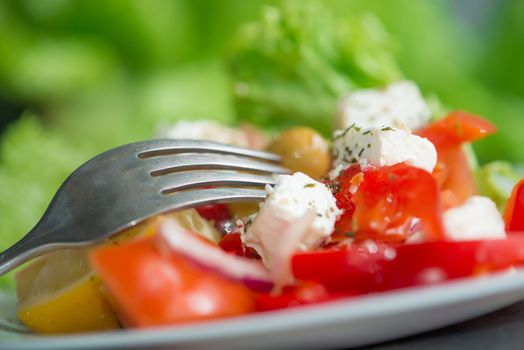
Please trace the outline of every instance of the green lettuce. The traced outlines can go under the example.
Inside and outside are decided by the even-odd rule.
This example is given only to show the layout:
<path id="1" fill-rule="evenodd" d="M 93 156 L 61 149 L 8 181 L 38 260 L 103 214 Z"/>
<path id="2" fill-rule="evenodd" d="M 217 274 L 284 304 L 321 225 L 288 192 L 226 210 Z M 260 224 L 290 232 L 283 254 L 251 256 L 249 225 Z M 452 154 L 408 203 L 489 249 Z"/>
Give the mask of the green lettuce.
<path id="1" fill-rule="evenodd" d="M 495 201 L 500 211 L 503 211 L 506 203 L 511 194 L 513 188 L 523 175 L 518 172 L 509 162 L 503 161 L 494 161 L 476 169 L 475 176 L 479 193 L 483 195 L 488 196 Z"/>
<path id="2" fill-rule="evenodd" d="M 310 125 L 327 135 L 331 132 L 337 99 L 355 89 L 383 85 L 403 77 L 393 57 L 394 44 L 379 20 L 372 14 L 354 15 L 346 21 L 336 21 L 319 1 L 287 1 L 281 8 L 267 7 L 259 21 L 243 27 L 233 42 L 227 61 L 232 80 L 235 107 L 238 118 L 271 128 L 280 128 L 294 124 Z"/>
<path id="3" fill-rule="evenodd" d="M 115 80 L 68 101 L 55 110 L 52 118 L 46 120 L 39 114 L 27 112 L 7 128 L 0 139 L 0 251 L 10 246 L 30 230 L 40 217 L 63 180 L 76 168 L 95 155 L 115 146 L 152 137 L 157 127 L 174 122 L 181 118 L 209 118 L 231 123 L 233 114 L 226 76 L 223 68 L 218 61 L 203 61 L 177 69 L 167 70 L 150 75 L 133 85 L 127 80 Z M 0 286 L 12 286 L 12 276 L 0 277 Z"/>
<path id="4" fill-rule="evenodd" d="M 59 136 L 44 128 L 35 115 L 26 113 L 17 123 L 8 128 L 2 139 L 0 147 L 0 190 L 2 194 L 0 198 L 0 251 L 6 249 L 13 244 L 34 226 L 46 208 L 53 194 L 74 168 L 79 165 L 86 156 L 81 150 L 72 148 Z M 11 279 L 9 275 L 0 278 L 0 286 L 11 284 Z"/>

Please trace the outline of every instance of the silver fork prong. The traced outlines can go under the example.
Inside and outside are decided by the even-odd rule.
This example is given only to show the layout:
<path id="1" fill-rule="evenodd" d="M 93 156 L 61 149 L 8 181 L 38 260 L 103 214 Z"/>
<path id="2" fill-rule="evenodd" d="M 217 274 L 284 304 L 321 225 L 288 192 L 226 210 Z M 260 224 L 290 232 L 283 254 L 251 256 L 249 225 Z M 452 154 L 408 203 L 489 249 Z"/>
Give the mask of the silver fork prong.
<path id="1" fill-rule="evenodd" d="M 245 202 L 260 202 L 264 200 L 268 194 L 263 189 L 240 188 L 236 188 L 220 187 L 222 188 L 202 189 L 197 189 L 178 193 L 172 196 L 162 196 L 163 200 L 162 210 L 151 214 L 156 215 L 175 210 L 180 210 L 197 207 L 197 206 L 218 203 Z"/>
<path id="2" fill-rule="evenodd" d="M 230 171 L 189 171 L 165 175 L 155 178 L 155 182 L 161 193 L 166 194 L 188 189 L 206 186 L 240 186 L 263 187 L 267 184 L 274 184 L 274 180 L 271 176 L 267 176 L 248 173 L 242 173 Z"/>
<path id="3" fill-rule="evenodd" d="M 245 148 L 208 141 L 194 140 L 170 139 L 160 139 L 156 140 L 141 142 L 138 150 L 138 158 L 148 158 L 166 155 L 170 155 L 184 153 L 214 153 L 227 154 L 255 158 L 268 161 L 277 162 L 281 161 L 281 157 L 272 153 Z"/>
<path id="4" fill-rule="evenodd" d="M 228 170 L 238 170 L 253 171 L 269 173 L 288 174 L 289 170 L 278 165 L 248 158 L 229 155 L 213 154 L 178 154 L 152 158 L 142 160 L 152 176 L 160 176 L 166 174 L 180 171 L 204 169 L 213 170 L 221 169 Z"/>

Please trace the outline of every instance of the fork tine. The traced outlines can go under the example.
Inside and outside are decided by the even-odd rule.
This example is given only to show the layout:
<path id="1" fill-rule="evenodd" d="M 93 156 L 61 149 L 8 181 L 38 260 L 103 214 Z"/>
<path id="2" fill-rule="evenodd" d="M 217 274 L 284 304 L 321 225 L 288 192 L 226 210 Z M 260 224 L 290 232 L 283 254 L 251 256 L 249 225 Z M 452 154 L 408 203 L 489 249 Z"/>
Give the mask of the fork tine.
<path id="1" fill-rule="evenodd" d="M 175 172 L 187 170 L 206 169 L 222 169 L 255 171 L 269 173 L 286 174 L 290 171 L 278 165 L 248 158 L 229 155 L 213 154 L 180 154 L 176 155 L 168 155 L 161 157 L 142 159 L 147 164 L 146 167 L 152 176 L 159 176 Z"/>
<path id="2" fill-rule="evenodd" d="M 137 144 L 138 148 L 137 150 L 139 158 L 148 158 L 166 155 L 170 155 L 184 153 L 217 153 L 235 155 L 255 158 L 268 161 L 277 162 L 281 161 L 281 157 L 272 153 L 218 143 L 210 141 L 196 140 L 170 139 L 160 139 L 156 140 L 146 141 Z"/>
<path id="3" fill-rule="evenodd" d="M 156 178 L 155 182 L 160 189 L 161 193 L 166 194 L 182 190 L 205 186 L 222 186 L 226 185 L 233 186 L 242 186 L 265 187 L 266 184 L 274 184 L 273 177 L 247 173 L 243 173 L 228 171 L 190 171 L 166 175 Z"/>
<path id="4" fill-rule="evenodd" d="M 245 202 L 262 202 L 266 197 L 266 192 L 260 189 L 238 188 L 232 188 L 222 187 L 224 188 L 202 189 L 198 189 L 184 192 L 180 192 L 172 195 L 163 195 L 160 209 L 148 216 L 160 214 L 175 210 L 180 210 L 197 207 L 197 206 L 218 203 Z"/>

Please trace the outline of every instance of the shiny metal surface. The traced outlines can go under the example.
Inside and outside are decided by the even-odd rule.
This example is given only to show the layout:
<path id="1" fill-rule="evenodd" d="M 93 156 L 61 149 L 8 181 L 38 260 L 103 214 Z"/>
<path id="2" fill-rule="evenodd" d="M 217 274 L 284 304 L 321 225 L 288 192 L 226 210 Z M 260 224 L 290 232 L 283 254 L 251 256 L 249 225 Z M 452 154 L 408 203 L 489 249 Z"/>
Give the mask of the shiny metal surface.
<path id="1" fill-rule="evenodd" d="M 262 201 L 265 197 L 264 185 L 272 183 L 271 173 L 288 173 L 287 169 L 278 165 L 279 157 L 274 154 L 206 141 L 164 139 L 139 142 L 119 147 L 101 154 L 82 165 L 68 177 L 59 189 L 41 219 L 32 230 L 13 246 L 0 254 L 0 275 L 41 254 L 61 248 L 87 245 L 101 241 L 152 216 L 166 212 L 208 204 L 241 201 Z"/>

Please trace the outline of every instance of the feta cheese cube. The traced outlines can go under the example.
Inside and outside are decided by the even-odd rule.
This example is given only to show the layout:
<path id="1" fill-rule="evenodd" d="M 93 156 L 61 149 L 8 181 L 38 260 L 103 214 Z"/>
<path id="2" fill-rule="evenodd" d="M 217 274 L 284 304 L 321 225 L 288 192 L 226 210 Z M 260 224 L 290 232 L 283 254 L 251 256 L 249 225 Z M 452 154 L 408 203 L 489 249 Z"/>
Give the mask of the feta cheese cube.
<path id="1" fill-rule="evenodd" d="M 248 137 L 242 130 L 234 128 L 209 120 L 196 120 L 194 121 L 182 120 L 168 127 L 160 129 L 157 133 L 157 137 L 160 138 L 185 139 L 189 139 L 213 141 L 228 144 L 245 147 L 249 145 Z"/>
<path id="2" fill-rule="evenodd" d="M 284 251 L 288 253 L 298 250 L 307 250 L 317 247 L 333 233 L 335 221 L 342 211 L 337 207 L 335 198 L 327 186 L 302 173 L 298 172 L 292 175 L 277 175 L 275 187 L 268 186 L 266 189 L 268 196 L 255 218 L 242 237 L 244 244 L 255 249 L 261 256 L 266 266 L 270 266 L 273 259 Z M 308 217 L 308 223 L 301 232 L 294 233 L 295 238 L 286 237 L 285 233 L 290 232 L 290 228 L 301 225 L 298 221 Z M 288 250 L 286 246 L 290 246 Z"/>
<path id="3" fill-rule="evenodd" d="M 334 133 L 333 142 L 334 169 L 338 169 L 338 172 L 353 163 L 360 163 L 362 167 L 368 164 L 380 167 L 393 165 L 399 163 L 404 162 L 410 165 L 432 172 L 437 162 L 437 153 L 435 147 L 429 140 L 412 134 L 408 131 L 388 127 L 376 128 L 378 127 L 364 128 L 354 125 L 344 130 L 339 130 Z M 330 174 L 336 176 L 339 174 Z"/>
<path id="4" fill-rule="evenodd" d="M 388 126 L 413 130 L 418 129 L 427 124 L 430 119 L 431 115 L 429 108 L 423 98 L 416 84 L 410 81 L 401 81 L 389 85 L 384 90 L 370 89 L 365 89 L 357 91 L 345 98 L 339 103 L 336 123 L 337 128 L 344 129 L 354 124 L 364 127 L 381 127 Z"/>
<path id="5" fill-rule="evenodd" d="M 495 204 L 490 198 L 481 196 L 471 196 L 463 205 L 446 210 L 443 215 L 443 219 L 446 232 L 447 239 L 455 241 L 491 239 L 502 239 L 506 237 L 504 222 Z"/>

